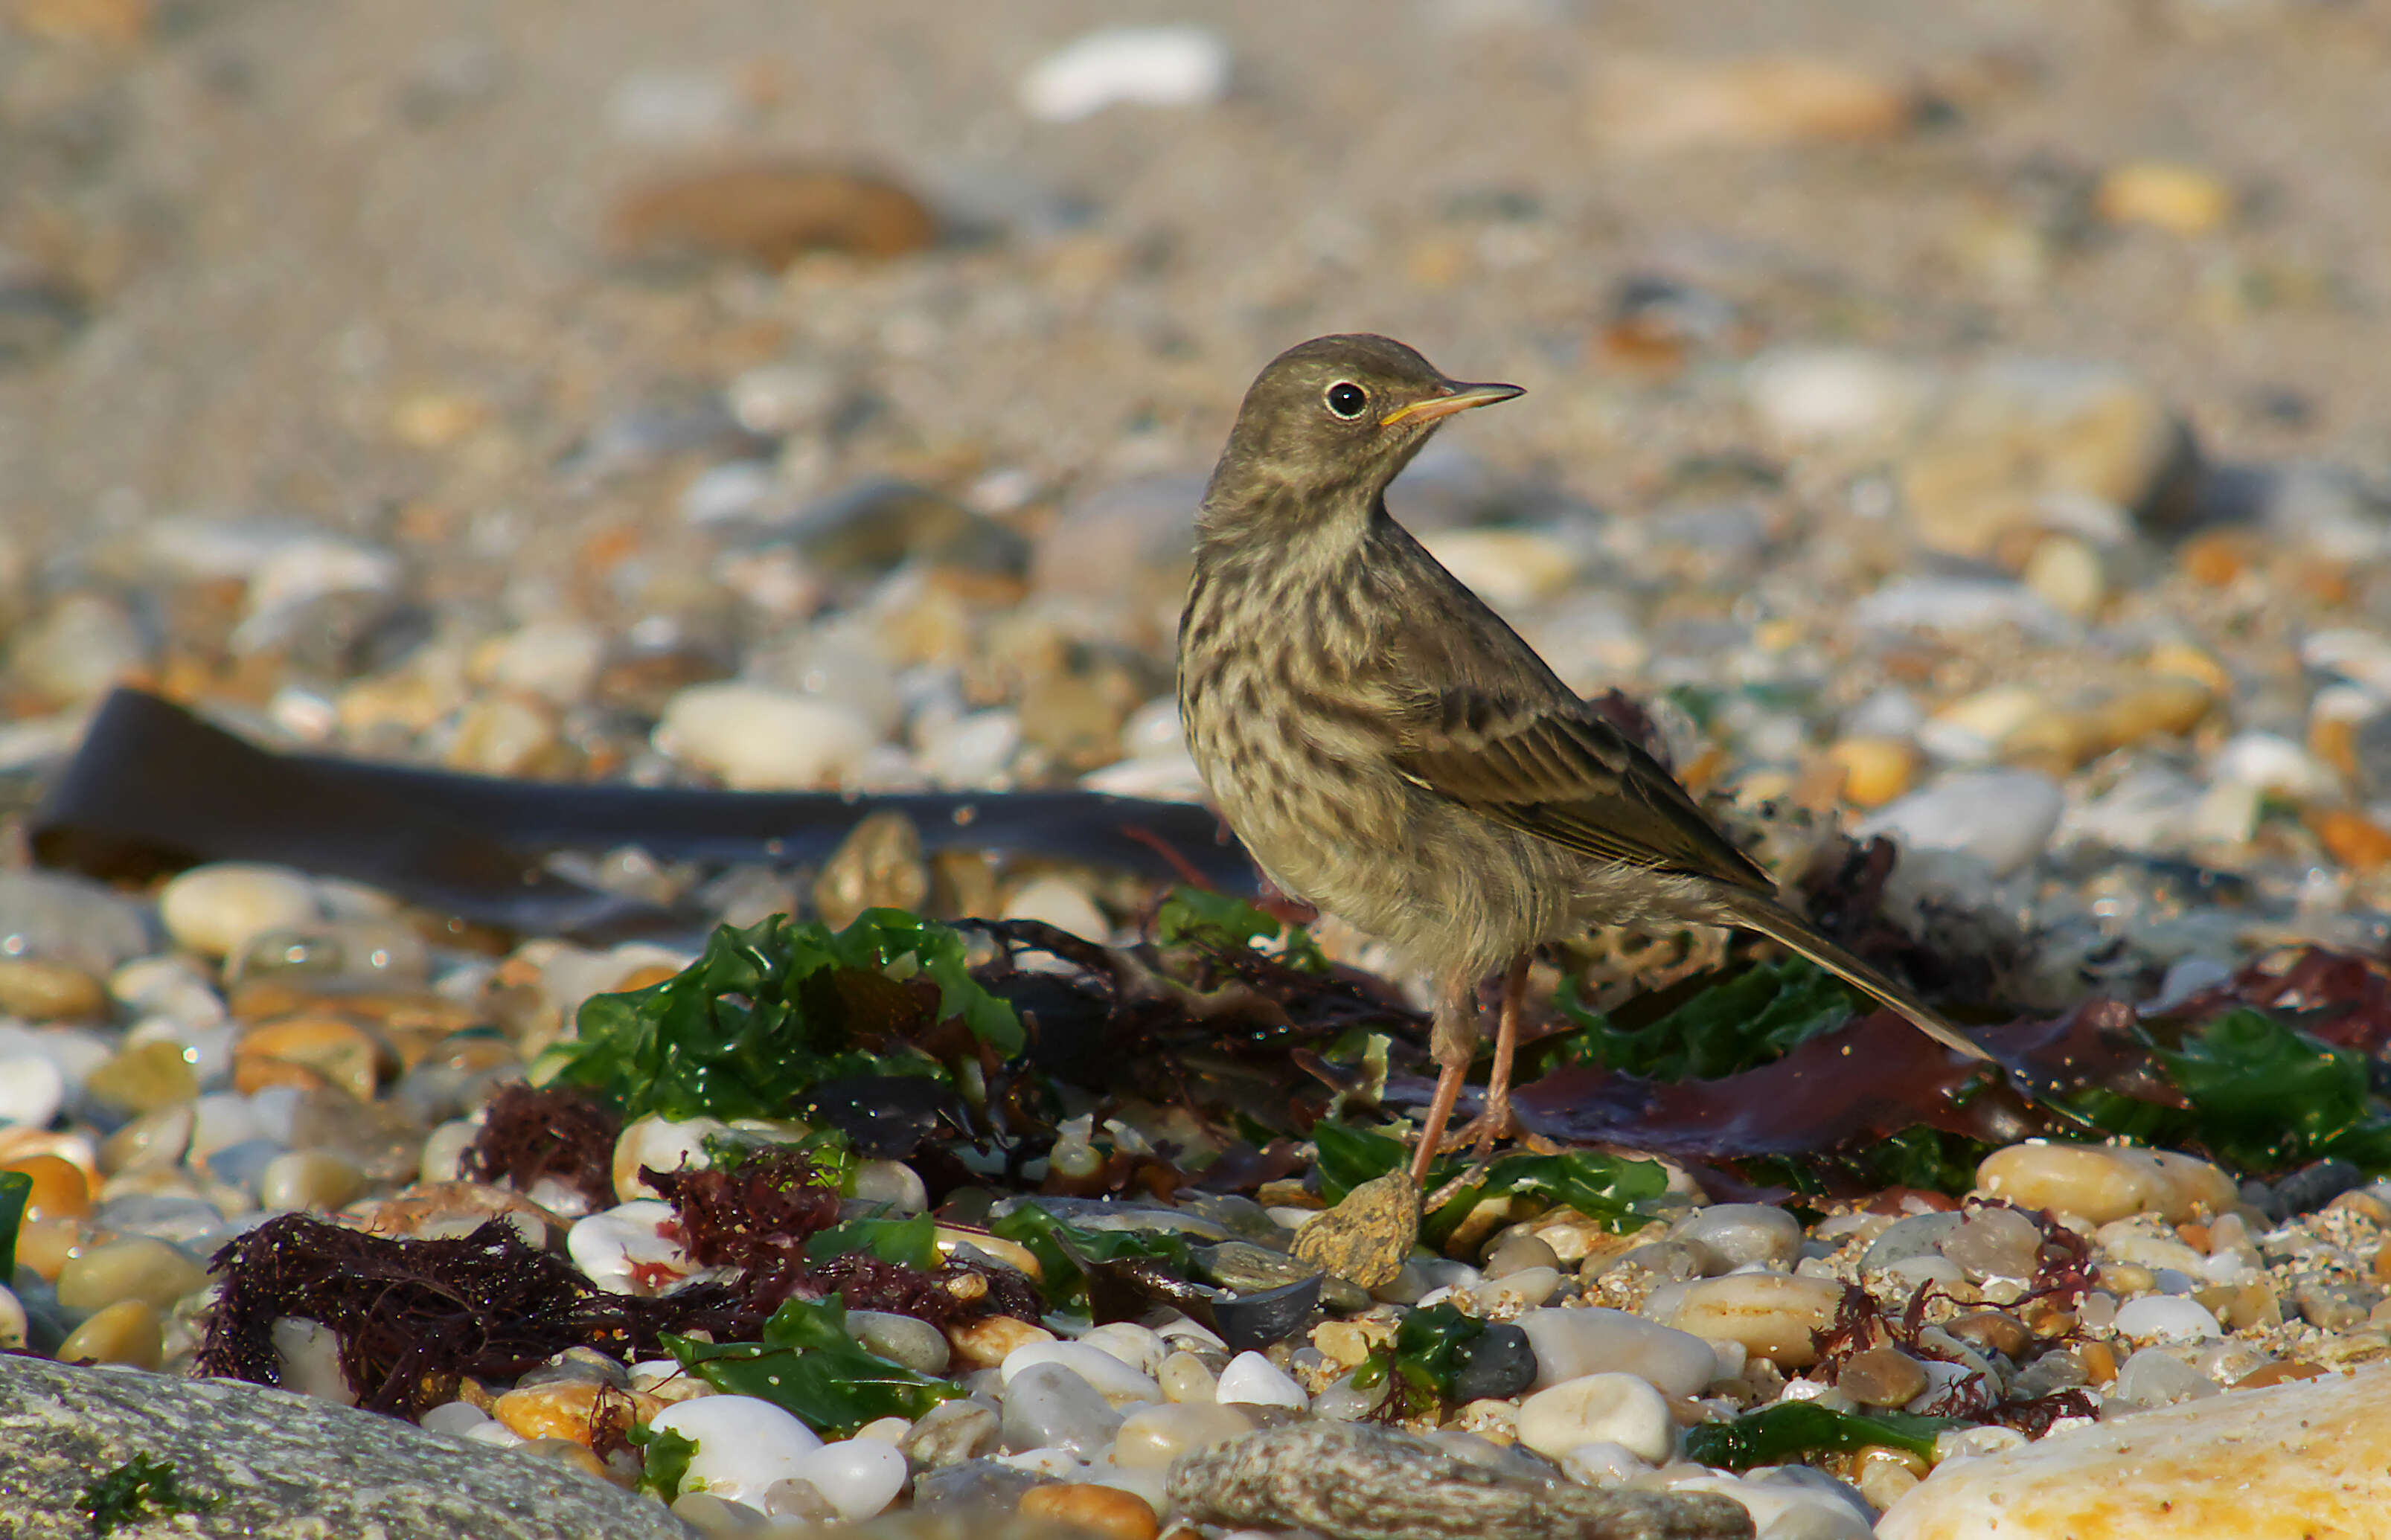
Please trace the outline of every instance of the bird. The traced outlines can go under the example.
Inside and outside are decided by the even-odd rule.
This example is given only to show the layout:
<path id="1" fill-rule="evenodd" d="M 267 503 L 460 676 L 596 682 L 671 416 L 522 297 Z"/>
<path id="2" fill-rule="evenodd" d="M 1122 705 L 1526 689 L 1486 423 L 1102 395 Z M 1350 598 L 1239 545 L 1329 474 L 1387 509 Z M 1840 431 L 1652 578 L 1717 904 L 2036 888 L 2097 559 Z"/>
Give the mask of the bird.
<path id="1" fill-rule="evenodd" d="M 1522 396 L 1519 386 L 1449 379 L 1411 347 L 1383 335 L 1340 334 L 1307 340 L 1272 359 L 1247 390 L 1196 513 L 1194 571 L 1179 621 L 1177 700 L 1188 750 L 1217 809 L 1273 886 L 1384 942 L 1434 984 L 1429 1050 L 1439 1072 L 1410 1171 L 1422 1187 L 1438 1153 L 1474 1141 L 1480 1161 L 1513 1126 L 1508 1090 L 1529 967 L 1536 947 L 1603 927 L 1718 926 L 1750 930 L 1831 971 L 1952 1049 L 1983 1060 L 1992 1058 L 1910 990 L 1818 933 L 1660 762 L 1564 683 L 1532 647 L 1389 514 L 1384 493 L 1448 417 Z M 1500 972 L 1496 1039 L 1482 1113 L 1447 1141 L 1445 1133 L 1480 1041 L 1479 987 Z"/>

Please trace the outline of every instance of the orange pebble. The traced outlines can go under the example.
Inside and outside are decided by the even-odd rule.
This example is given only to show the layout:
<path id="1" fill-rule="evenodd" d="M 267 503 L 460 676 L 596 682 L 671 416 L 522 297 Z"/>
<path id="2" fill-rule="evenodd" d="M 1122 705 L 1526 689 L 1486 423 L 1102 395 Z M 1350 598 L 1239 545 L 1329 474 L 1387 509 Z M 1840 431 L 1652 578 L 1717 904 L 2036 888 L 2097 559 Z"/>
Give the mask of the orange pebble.
<path id="1" fill-rule="evenodd" d="M 1159 1532 L 1158 1517 L 1143 1498 L 1115 1488 L 1094 1484 L 1059 1483 L 1030 1488 L 1021 1498 L 1017 1511 L 1024 1516 L 1047 1519 L 1124 1540 L 1154 1540 Z"/>
<path id="2" fill-rule="evenodd" d="M 72 1162 L 56 1154 L 36 1154 L 0 1165 L 0 1170 L 25 1174 L 33 1179 L 24 1213 L 27 1219 L 78 1218 L 91 1211 L 93 1198 L 91 1185 L 84 1172 Z"/>
<path id="3" fill-rule="evenodd" d="M 2312 810 L 2305 821 L 2333 859 L 2345 867 L 2362 872 L 2391 865 L 2391 832 L 2358 812 L 2346 809 Z"/>

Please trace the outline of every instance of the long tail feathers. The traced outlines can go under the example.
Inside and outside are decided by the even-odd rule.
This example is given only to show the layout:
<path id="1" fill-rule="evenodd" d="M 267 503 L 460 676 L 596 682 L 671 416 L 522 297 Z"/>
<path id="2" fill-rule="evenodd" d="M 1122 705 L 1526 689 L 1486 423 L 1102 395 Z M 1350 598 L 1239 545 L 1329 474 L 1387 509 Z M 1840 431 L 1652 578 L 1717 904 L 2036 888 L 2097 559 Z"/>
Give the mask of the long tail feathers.
<path id="1" fill-rule="evenodd" d="M 1762 934 L 1834 973 L 1906 1018 L 1929 1036 L 1970 1057 L 1989 1061 L 1994 1058 L 1908 990 L 1855 956 L 1821 936 L 1796 916 L 1763 899 L 1737 905 L 1733 922 Z"/>

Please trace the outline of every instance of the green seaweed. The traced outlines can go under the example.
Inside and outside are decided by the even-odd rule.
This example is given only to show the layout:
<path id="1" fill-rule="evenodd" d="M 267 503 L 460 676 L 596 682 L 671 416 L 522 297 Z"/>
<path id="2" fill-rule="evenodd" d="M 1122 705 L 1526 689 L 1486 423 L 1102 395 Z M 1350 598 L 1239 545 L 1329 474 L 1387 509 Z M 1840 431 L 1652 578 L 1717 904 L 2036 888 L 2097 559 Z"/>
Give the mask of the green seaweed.
<path id="1" fill-rule="evenodd" d="M 1890 1411 L 1859 1414 L 1835 1411 L 1808 1402 L 1784 1403 L 1729 1422 L 1700 1424 L 1686 1431 L 1685 1458 L 1700 1464 L 1734 1469 L 1785 1463 L 1819 1451 L 1853 1452 L 1870 1446 L 1889 1446 L 1932 1459 L 1937 1433 L 1960 1424 L 1958 1420 Z"/>
<path id="2" fill-rule="evenodd" d="M 695 1441 L 673 1430 L 656 1431 L 650 1424 L 635 1423 L 627 1432 L 628 1443 L 641 1450 L 642 1461 L 640 1489 L 653 1495 L 668 1505 L 678 1498 L 697 1444 Z"/>
<path id="3" fill-rule="evenodd" d="M 1085 1300 L 1088 1280 L 1072 1253 L 1092 1264 L 1143 1258 L 1160 1258 L 1183 1276 L 1192 1260 L 1186 1238 L 1174 1232 L 1091 1228 L 1075 1226 L 1033 1203 L 1021 1203 L 989 1225 L 991 1235 L 1021 1244 L 1037 1257 L 1041 1268 L 1040 1289 L 1048 1302 L 1060 1305 Z"/>
<path id="4" fill-rule="evenodd" d="M 959 1386 L 927 1377 L 871 1353 L 854 1341 L 846 1328 L 846 1309 L 836 1299 L 815 1302 L 791 1299 L 764 1324 L 761 1342 L 716 1344 L 666 1333 L 664 1343 L 681 1366 L 722 1392 L 752 1396 L 780 1405 L 819 1433 L 847 1437 L 866 1424 L 889 1416 L 918 1418 L 937 1403 L 964 1394 Z"/>
<path id="5" fill-rule="evenodd" d="M 0 1172 L 0 1284 L 5 1284 L 13 1277 L 15 1247 L 32 1188 L 32 1179 L 30 1174 L 19 1172 Z"/>
<path id="6" fill-rule="evenodd" d="M 2162 1147 L 2196 1146 L 2242 1171 L 2267 1171 L 2333 1157 L 2348 1161 L 2372 1174 L 2391 1171 L 2391 1118 L 2372 1092 L 2369 1057 L 2359 1051 L 2336 1048 L 2256 1008 L 2244 1007 L 2223 1013 L 2184 1033 L 2172 1049 L 2153 1042 L 2153 1053 L 2189 1105 L 2179 1110 L 2097 1089 L 2072 1096 L 2069 1104 L 2105 1131 Z"/>
<path id="7" fill-rule="evenodd" d="M 1172 890 L 1157 912 L 1154 933 L 1161 946 L 1194 944 L 1215 952 L 1231 953 L 1251 950 L 1257 941 L 1278 943 L 1277 956 L 1287 965 L 1306 972 L 1325 973 L 1331 965 L 1306 928 L 1283 922 L 1244 901 L 1230 895 L 1184 886 Z"/>
<path id="8" fill-rule="evenodd" d="M 87 1484 L 78 1498 L 78 1508 L 86 1515 L 92 1534 L 105 1537 L 120 1527 L 174 1515 L 204 1513 L 218 1506 L 220 1499 L 186 1492 L 174 1467 L 145 1455 L 137 1455 Z"/>
<path id="9" fill-rule="evenodd" d="M 841 931 L 774 915 L 747 928 L 717 927 L 700 959 L 673 978 L 640 990 L 594 996 L 578 1012 L 578 1038 L 544 1055 L 534 1078 L 592 1086 L 612 1097 L 631 1118 L 653 1112 L 675 1118 L 781 1117 L 815 1083 L 846 1075 L 913 1075 L 952 1081 L 952 1068 L 912 1040 L 940 1023 L 959 1020 L 976 1045 L 1003 1059 L 1019 1055 L 1024 1030 L 1011 1007 L 971 978 L 963 933 L 903 911 L 870 909 Z"/>
<path id="10" fill-rule="evenodd" d="M 866 1252 L 881 1261 L 932 1271 L 939 1264 L 936 1240 L 936 1223 L 928 1213 L 901 1218 L 871 1215 L 845 1220 L 807 1238 L 804 1251 L 809 1261 L 823 1262 L 852 1252 Z"/>
<path id="11" fill-rule="evenodd" d="M 1622 1026 L 1583 1004 L 1579 981 L 1567 982 L 1555 1002 L 1578 1027 L 1557 1050 L 1561 1062 L 1591 1059 L 1614 1071 L 1659 1080 L 1714 1079 L 1773 1061 L 1802 1043 L 1844 1025 L 1855 1013 L 1854 995 L 1839 979 L 1803 959 L 1790 957 L 1752 967 L 1716 982 L 1642 1025 Z"/>
<path id="12" fill-rule="evenodd" d="M 1352 1375 L 1353 1388 L 1366 1392 L 1382 1383 L 1389 1383 L 1389 1410 L 1397 1417 L 1409 1418 L 1429 1415 L 1453 1399 L 1454 1380 L 1463 1367 L 1463 1349 L 1486 1330 L 1487 1322 L 1464 1315 L 1448 1303 L 1439 1303 L 1408 1311 L 1390 1341 L 1375 1349 Z"/>

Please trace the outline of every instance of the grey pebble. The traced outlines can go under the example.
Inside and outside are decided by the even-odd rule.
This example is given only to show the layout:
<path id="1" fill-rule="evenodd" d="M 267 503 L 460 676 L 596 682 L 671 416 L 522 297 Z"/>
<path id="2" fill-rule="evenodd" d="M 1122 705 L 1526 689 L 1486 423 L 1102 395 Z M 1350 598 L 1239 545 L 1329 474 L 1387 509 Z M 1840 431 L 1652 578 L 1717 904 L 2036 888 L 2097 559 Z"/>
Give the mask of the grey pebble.
<path id="1" fill-rule="evenodd" d="M 1046 1362 L 1026 1367 L 1005 1386 L 1002 1427 L 1003 1445 L 1010 1453 L 1046 1447 L 1063 1447 L 1084 1458 L 1092 1458 L 1111 1442 L 1123 1418 L 1089 1382 L 1059 1363 Z"/>

